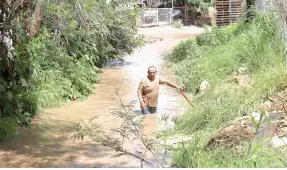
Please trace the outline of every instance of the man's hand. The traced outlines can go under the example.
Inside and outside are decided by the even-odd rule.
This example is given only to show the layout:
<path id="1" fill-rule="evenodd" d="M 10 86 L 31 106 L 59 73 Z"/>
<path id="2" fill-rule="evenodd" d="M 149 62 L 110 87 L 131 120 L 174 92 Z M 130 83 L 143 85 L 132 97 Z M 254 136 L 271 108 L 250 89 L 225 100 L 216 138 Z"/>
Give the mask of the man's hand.
<path id="1" fill-rule="evenodd" d="M 144 102 L 140 102 L 140 107 L 143 111 L 145 108 L 146 104 Z"/>
<path id="2" fill-rule="evenodd" d="M 183 92 L 183 88 L 179 86 L 177 86 L 177 89 L 182 93 Z"/>

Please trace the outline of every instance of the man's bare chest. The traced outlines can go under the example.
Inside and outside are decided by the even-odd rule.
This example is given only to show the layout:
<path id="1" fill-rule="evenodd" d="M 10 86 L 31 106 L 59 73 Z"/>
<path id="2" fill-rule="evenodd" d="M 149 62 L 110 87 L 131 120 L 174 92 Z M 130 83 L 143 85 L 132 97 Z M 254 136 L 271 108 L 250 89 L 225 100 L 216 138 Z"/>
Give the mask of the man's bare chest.
<path id="1" fill-rule="evenodd" d="M 147 94 L 153 92 L 158 92 L 159 86 L 159 82 L 157 81 L 153 81 L 149 82 L 145 82 L 144 85 L 144 89 L 143 90 L 145 94 Z"/>

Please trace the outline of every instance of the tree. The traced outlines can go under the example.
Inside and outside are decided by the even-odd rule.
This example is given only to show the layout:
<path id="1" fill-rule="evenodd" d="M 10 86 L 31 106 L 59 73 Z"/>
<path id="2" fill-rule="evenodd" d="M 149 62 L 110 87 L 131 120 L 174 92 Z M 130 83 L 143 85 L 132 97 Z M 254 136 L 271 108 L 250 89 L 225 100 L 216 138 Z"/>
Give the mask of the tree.
<path id="1" fill-rule="evenodd" d="M 13 15 L 12 14 L 12 5 L 15 5 L 10 1 L 12 0 L 5 0 L 0 2 L 0 67 L 1 71 L 0 69 L 1 78 L 2 77 L 6 80 L 12 78 L 12 65 L 13 59 L 11 51 L 12 49 L 12 36 L 11 23 Z"/>
<path id="2" fill-rule="evenodd" d="M 1 123 L 2 119 L 8 117 L 17 120 L 18 125 L 29 125 L 32 117 L 43 108 L 49 106 L 54 106 L 64 100 L 70 99 L 74 100 L 86 97 L 94 88 L 93 83 L 99 80 L 98 73 L 98 68 L 106 61 L 122 57 L 124 53 L 129 53 L 141 43 L 140 38 L 136 36 L 135 16 L 137 15 L 137 10 L 129 9 L 132 0 L 113 0 L 109 2 L 104 0 L 1 0 L 0 5 L 0 118 L 0 127 L 5 124 Z M 119 5 L 129 8 L 122 9 L 119 9 Z M 6 134 L 6 129 L 4 133 L 0 131 L 0 142 L 2 133 Z"/>
<path id="3" fill-rule="evenodd" d="M 197 6 L 195 7 L 202 9 L 200 10 L 204 11 L 208 10 L 208 8 L 213 2 L 213 0 L 176 0 L 176 4 L 180 4 L 192 6 Z"/>

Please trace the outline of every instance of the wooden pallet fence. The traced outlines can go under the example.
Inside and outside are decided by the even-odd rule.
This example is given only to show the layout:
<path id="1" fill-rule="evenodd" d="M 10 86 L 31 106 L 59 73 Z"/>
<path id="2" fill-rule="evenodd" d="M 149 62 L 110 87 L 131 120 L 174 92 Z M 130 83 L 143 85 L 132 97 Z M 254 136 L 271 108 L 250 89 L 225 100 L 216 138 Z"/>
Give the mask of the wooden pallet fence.
<path id="1" fill-rule="evenodd" d="M 216 15 L 216 25 L 219 26 L 224 26 L 237 22 L 240 17 L 241 17 L 245 7 L 245 0 L 216 0 L 215 3 L 215 8 L 217 12 Z"/>

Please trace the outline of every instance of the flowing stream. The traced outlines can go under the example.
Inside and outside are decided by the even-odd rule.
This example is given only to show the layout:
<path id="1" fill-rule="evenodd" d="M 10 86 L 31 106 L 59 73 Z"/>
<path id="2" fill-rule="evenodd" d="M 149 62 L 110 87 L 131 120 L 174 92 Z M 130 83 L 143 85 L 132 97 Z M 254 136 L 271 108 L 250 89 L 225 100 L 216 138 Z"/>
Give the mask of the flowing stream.
<path id="1" fill-rule="evenodd" d="M 7 143 L 0 143 L 0 167 L 61 167 L 72 168 L 77 167 L 81 168 L 88 167 L 140 167 L 140 161 L 131 157 L 123 156 L 116 158 L 110 158 L 116 152 L 98 144 L 88 139 L 72 141 L 71 136 L 76 133 L 73 128 L 73 124 L 78 122 L 96 117 L 96 121 L 107 133 L 111 129 L 120 126 L 121 121 L 110 113 L 108 109 L 116 108 L 119 103 L 115 92 L 117 88 L 123 96 L 123 101 L 127 103 L 133 100 L 137 100 L 136 90 L 141 79 L 147 75 L 147 69 L 151 64 L 157 67 L 159 75 L 174 82 L 176 79 L 170 68 L 164 66 L 165 55 L 171 52 L 172 48 L 182 40 L 196 35 L 202 32 L 200 28 L 192 27 L 188 30 L 182 30 L 169 27 L 167 28 L 174 31 L 166 30 L 166 34 L 159 28 L 150 28 L 139 30 L 144 34 L 154 36 L 163 37 L 163 39 L 150 44 L 148 43 L 140 49 L 135 50 L 133 54 L 125 56 L 125 62 L 111 63 L 105 67 L 100 75 L 101 79 L 99 83 L 95 84 L 95 90 L 85 101 L 71 101 L 58 108 L 49 108 L 45 109 L 34 118 L 30 128 L 22 128 L 20 135 Z M 148 136 L 152 137 L 159 128 L 158 124 L 160 113 L 179 115 L 183 113 L 188 104 L 180 93 L 169 87 L 161 85 L 160 90 L 158 110 L 159 114 L 146 115 L 144 120 L 145 128 L 145 132 Z M 135 111 L 139 113 L 139 104 L 136 103 Z"/>

